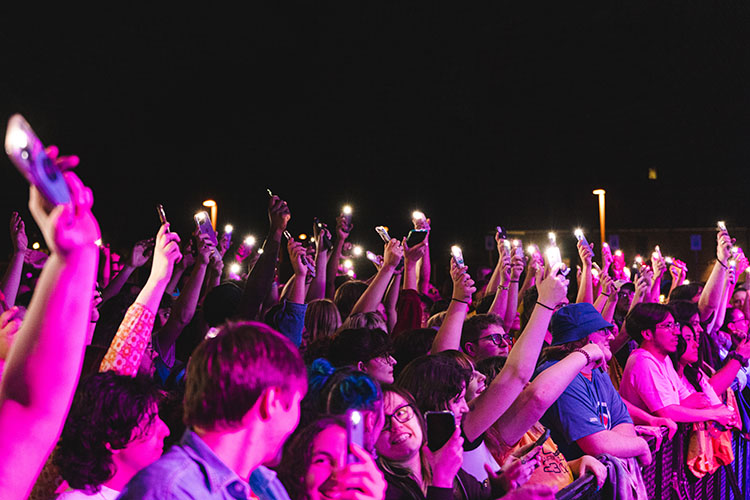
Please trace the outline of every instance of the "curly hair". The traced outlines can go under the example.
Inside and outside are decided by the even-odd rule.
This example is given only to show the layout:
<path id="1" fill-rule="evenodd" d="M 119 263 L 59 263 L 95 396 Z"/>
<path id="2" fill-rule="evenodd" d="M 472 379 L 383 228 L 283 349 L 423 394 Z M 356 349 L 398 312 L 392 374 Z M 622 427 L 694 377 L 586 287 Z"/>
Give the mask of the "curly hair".
<path id="1" fill-rule="evenodd" d="M 332 426 L 338 426 L 346 431 L 346 425 L 341 419 L 335 416 L 324 416 L 319 418 L 297 431 L 286 443 L 280 464 L 276 469 L 278 476 L 288 493 L 291 500 L 304 500 L 308 498 L 305 482 L 305 477 L 312 463 L 313 443 L 318 434 Z"/>
<path id="2" fill-rule="evenodd" d="M 116 471 L 112 458 L 113 450 L 122 449 L 148 432 L 157 414 L 153 409 L 160 399 L 160 392 L 152 381 L 142 376 L 133 377 L 118 374 L 112 370 L 88 376 L 80 382 L 53 459 L 62 476 L 72 488 L 86 491 L 89 495 L 99 492 L 102 484 L 113 477 Z M 145 419 L 149 419 L 146 425 L 141 425 Z"/>

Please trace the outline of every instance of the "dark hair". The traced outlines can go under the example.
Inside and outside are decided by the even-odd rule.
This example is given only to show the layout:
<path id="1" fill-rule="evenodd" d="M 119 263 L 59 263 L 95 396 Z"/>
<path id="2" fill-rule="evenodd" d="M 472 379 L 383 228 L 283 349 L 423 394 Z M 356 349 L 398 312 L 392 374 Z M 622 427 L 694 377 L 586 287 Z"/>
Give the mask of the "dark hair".
<path id="1" fill-rule="evenodd" d="M 692 301 L 695 296 L 701 291 L 702 285 L 698 283 L 692 283 L 680 285 L 673 289 L 669 296 L 669 301 L 676 300 L 687 300 Z"/>
<path id="2" fill-rule="evenodd" d="M 271 387 L 277 387 L 291 399 L 294 389 L 304 390 L 306 384 L 304 364 L 297 349 L 288 339 L 264 324 L 255 322 L 230 322 L 222 327 L 215 337 L 204 340 L 195 350 L 188 365 L 184 402 L 185 424 L 190 427 L 199 427 L 209 430 L 222 426 L 234 427 L 239 424 L 247 412 L 252 408 L 263 391 Z"/>
<path id="3" fill-rule="evenodd" d="M 457 360 L 448 356 L 432 355 L 426 355 L 418 358 L 409 363 L 399 375 L 396 384 L 410 392 L 413 396 L 418 406 L 421 411 L 437 411 L 446 409 L 450 401 L 460 395 L 461 391 L 468 387 L 472 375 L 472 371 L 462 367 Z"/>
<path id="4" fill-rule="evenodd" d="M 736 312 L 742 313 L 742 310 L 732 307 L 728 307 L 725 312 L 724 321 L 721 327 L 721 331 L 729 332 L 728 325 L 735 322 L 735 318 L 734 317 Z"/>
<path id="5" fill-rule="evenodd" d="M 363 312 L 352 314 L 340 325 L 341 330 L 350 329 L 366 328 L 371 329 L 379 329 L 385 332 L 388 330 L 386 321 L 380 313 L 376 311 L 372 311 L 368 312 Z"/>
<path id="6" fill-rule="evenodd" d="M 328 352 L 328 358 L 332 365 L 337 367 L 346 366 L 356 366 L 358 362 L 366 362 L 379 357 L 389 355 L 393 350 L 388 334 L 378 329 L 359 328 L 342 330 L 333 337 Z"/>
<path id="7" fill-rule="evenodd" d="M 337 289 L 334 296 L 334 302 L 339 310 L 342 320 L 345 320 L 349 315 L 354 306 L 368 286 L 364 281 L 358 280 L 350 280 L 340 285 Z"/>
<path id="8" fill-rule="evenodd" d="M 574 341 L 557 345 L 553 345 L 544 347 L 541 352 L 539 362 L 540 364 L 551 360 L 561 360 L 569 354 L 579 348 L 582 348 L 589 343 L 588 336 L 584 337 L 584 338 Z"/>
<path id="9" fill-rule="evenodd" d="M 492 381 L 500 372 L 504 366 L 508 358 L 504 356 L 492 356 L 478 361 L 476 369 L 486 377 L 485 384 L 489 385 Z"/>
<path id="10" fill-rule="evenodd" d="M 522 309 L 520 317 L 520 331 L 523 331 L 530 318 L 538 298 L 538 291 L 535 284 L 523 292 L 522 297 Z"/>
<path id="11" fill-rule="evenodd" d="M 627 331 L 628 335 L 640 344 L 644 341 L 643 332 L 647 330 L 654 331 L 657 324 L 665 319 L 670 313 L 670 309 L 667 305 L 656 303 L 640 303 L 635 305 L 625 318 L 624 327 Z"/>
<path id="12" fill-rule="evenodd" d="M 211 289 L 206 295 L 202 305 L 205 322 L 211 327 L 215 327 L 223 323 L 234 315 L 242 297 L 242 288 L 236 281 L 227 281 Z"/>
<path id="13" fill-rule="evenodd" d="M 495 325 L 503 327 L 503 321 L 498 314 L 477 314 L 464 321 L 461 334 L 461 348 L 462 350 L 467 342 L 476 343 L 486 329 L 493 325 Z"/>
<path id="14" fill-rule="evenodd" d="M 438 331 L 432 328 L 420 328 L 405 331 L 396 336 L 393 342 L 394 351 L 392 356 L 396 359 L 397 363 L 394 367 L 394 377 L 397 377 L 406 365 L 418 357 L 428 354 L 431 348 Z"/>
<path id="15" fill-rule="evenodd" d="M 58 445 L 52 457 L 62 476 L 72 488 L 85 491 L 89 494 L 98 493 L 101 485 L 113 477 L 116 471 L 112 458 L 113 450 L 122 449 L 145 434 L 157 416 L 152 410 L 159 400 L 159 390 L 152 381 L 142 376 L 133 377 L 118 374 L 112 370 L 88 376 L 82 379 L 78 387 Z M 149 419 L 147 425 L 141 425 L 141 432 L 136 431 L 145 418 Z"/>
<path id="16" fill-rule="evenodd" d="M 313 447 L 313 442 L 320 433 L 332 426 L 337 426 L 345 430 L 346 426 L 342 420 L 334 416 L 323 416 L 313 421 L 297 432 L 288 440 L 283 453 L 280 465 L 276 469 L 279 479 L 289 494 L 290 500 L 303 500 L 307 498 L 307 491 L 305 485 L 305 477 L 312 463 Z"/>
<path id="17" fill-rule="evenodd" d="M 698 392 L 703 392 L 700 382 L 702 378 L 702 374 L 699 367 L 703 366 L 703 358 L 700 348 L 698 351 L 698 359 L 696 363 L 689 365 L 685 365 L 684 372 L 685 377 L 695 389 Z M 681 333 L 677 339 L 678 341 L 677 350 L 669 355 L 675 369 L 675 371 L 679 370 L 679 362 L 681 358 L 687 350 L 687 342 Z M 697 334 L 691 324 L 683 324 L 683 328 L 687 327 L 692 331 L 694 338 Z"/>
<path id="18" fill-rule="evenodd" d="M 670 300 L 668 304 L 671 313 L 677 322 L 683 325 L 689 324 L 694 315 L 699 314 L 699 309 L 697 304 L 688 300 Z"/>

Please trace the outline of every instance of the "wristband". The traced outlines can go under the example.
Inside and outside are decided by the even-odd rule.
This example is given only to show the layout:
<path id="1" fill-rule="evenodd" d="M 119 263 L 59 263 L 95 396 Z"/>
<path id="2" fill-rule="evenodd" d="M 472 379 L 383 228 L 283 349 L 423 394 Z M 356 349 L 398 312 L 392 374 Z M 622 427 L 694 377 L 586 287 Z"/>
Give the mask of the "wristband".
<path id="1" fill-rule="evenodd" d="M 462 300 L 454 298 L 451 298 L 451 301 L 454 301 L 459 302 L 464 304 L 469 305 L 469 302 Z"/>
<path id="2" fill-rule="evenodd" d="M 510 283 L 519 283 L 519 280 L 510 280 Z"/>
<path id="3" fill-rule="evenodd" d="M 600 295 L 602 295 L 606 297 L 609 297 L 610 295 L 611 294 L 600 293 Z"/>
<path id="4" fill-rule="evenodd" d="M 589 354 L 584 350 L 581 348 L 577 348 L 572 352 L 577 352 L 582 354 L 585 356 L 586 360 L 586 366 L 588 366 L 591 362 L 591 358 Z"/>
<path id="5" fill-rule="evenodd" d="M 542 307 L 551 311 L 554 311 L 554 308 L 548 306 L 538 301 L 537 300 L 536 304 L 542 306 Z"/>
<path id="6" fill-rule="evenodd" d="M 744 357 L 735 351 L 730 351 L 726 357 L 727 361 L 733 359 L 739 362 L 743 367 L 747 368 L 748 366 L 749 359 L 745 357 Z"/>
<path id="7" fill-rule="evenodd" d="M 718 259 L 718 256 L 716 262 L 720 264 L 724 269 L 728 269 L 728 266 L 722 263 L 720 259 Z"/>

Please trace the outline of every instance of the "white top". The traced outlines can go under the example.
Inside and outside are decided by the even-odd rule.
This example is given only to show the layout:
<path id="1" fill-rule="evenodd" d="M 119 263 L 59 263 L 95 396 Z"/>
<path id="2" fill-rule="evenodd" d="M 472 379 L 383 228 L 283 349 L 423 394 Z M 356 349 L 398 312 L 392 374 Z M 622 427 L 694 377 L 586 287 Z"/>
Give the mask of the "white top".
<path id="1" fill-rule="evenodd" d="M 114 490 L 103 485 L 102 484 L 100 492 L 89 495 L 81 490 L 70 490 L 66 491 L 56 498 L 59 500 L 83 500 L 87 499 L 92 500 L 114 500 L 119 496 L 120 492 Z"/>
<path id="2" fill-rule="evenodd" d="M 498 471 L 500 467 L 489 451 L 484 441 L 480 445 L 472 451 L 463 451 L 463 463 L 461 468 L 480 482 L 483 482 L 488 479 L 488 475 L 484 467 L 484 463 L 489 464 L 494 471 Z"/>

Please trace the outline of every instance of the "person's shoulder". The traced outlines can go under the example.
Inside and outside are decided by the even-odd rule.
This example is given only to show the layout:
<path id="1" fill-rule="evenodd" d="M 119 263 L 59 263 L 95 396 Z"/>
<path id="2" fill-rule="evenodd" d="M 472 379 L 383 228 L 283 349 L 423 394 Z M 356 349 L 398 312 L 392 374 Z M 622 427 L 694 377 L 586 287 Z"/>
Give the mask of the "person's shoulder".
<path id="1" fill-rule="evenodd" d="M 190 486 L 198 482 L 204 483 L 203 474 L 199 465 L 190 458 L 180 446 L 173 446 L 166 454 L 150 465 L 138 472 L 128 483 L 117 500 L 140 499 L 150 500 L 163 499 L 191 499 L 196 497 L 190 490 Z M 190 480 L 193 476 L 198 480 Z"/>

